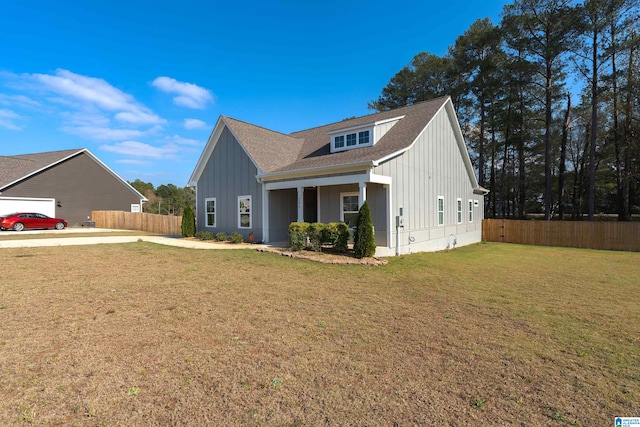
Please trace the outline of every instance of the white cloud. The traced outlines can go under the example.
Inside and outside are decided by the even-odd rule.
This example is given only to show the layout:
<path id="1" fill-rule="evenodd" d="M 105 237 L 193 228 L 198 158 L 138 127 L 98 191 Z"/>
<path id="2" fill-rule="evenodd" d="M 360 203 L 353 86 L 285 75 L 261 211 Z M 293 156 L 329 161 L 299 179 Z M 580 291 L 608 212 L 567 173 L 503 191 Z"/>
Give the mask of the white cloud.
<path id="1" fill-rule="evenodd" d="M 154 130 L 168 122 L 139 102 L 132 96 L 113 86 L 104 79 L 80 75 L 64 69 L 59 69 L 53 74 L 24 74 L 13 78 L 19 80 L 18 88 L 40 94 L 40 99 L 44 99 L 51 103 L 64 106 L 67 110 L 56 114 L 65 118 L 61 127 L 63 131 L 88 138 L 101 140 L 138 138 L 142 135 L 149 134 L 151 130 L 139 130 L 144 126 L 152 126 Z M 26 105 L 35 105 L 36 100 L 20 95 L 11 99 Z M 112 124 L 113 119 L 117 125 Z"/>
<path id="2" fill-rule="evenodd" d="M 145 157 L 155 159 L 170 159 L 175 158 L 175 154 L 179 151 L 179 147 L 174 144 L 170 144 L 160 147 L 155 147 L 149 144 L 136 141 L 125 141 L 109 145 L 104 145 L 100 146 L 100 149 L 118 154 L 137 157 Z"/>
<path id="3" fill-rule="evenodd" d="M 20 120 L 21 116 L 10 110 L 6 109 L 0 109 L 0 127 L 2 127 L 11 130 L 22 130 L 22 128 L 16 124 L 16 120 Z"/>
<path id="4" fill-rule="evenodd" d="M 64 126 L 60 128 L 65 132 L 86 138 L 97 140 L 118 140 L 134 138 L 139 138 L 145 135 L 145 132 L 134 129 L 116 129 L 108 127 L 94 126 Z"/>
<path id="5" fill-rule="evenodd" d="M 127 122 L 133 124 L 153 124 L 163 123 L 167 122 L 154 114 L 150 114 L 142 111 L 138 111 L 132 112 L 128 111 L 126 112 L 120 112 L 115 115 L 116 120 L 123 122 Z"/>
<path id="6" fill-rule="evenodd" d="M 188 118 L 187 117 L 184 121 L 184 127 L 189 130 L 194 129 L 203 129 L 208 127 L 207 125 L 204 121 L 196 119 Z"/>
<path id="7" fill-rule="evenodd" d="M 167 140 L 168 139 L 176 143 L 176 144 L 194 146 L 199 146 L 203 145 L 203 142 L 199 140 L 193 139 L 184 138 L 177 135 L 173 135 L 172 137 L 167 137 Z"/>
<path id="8" fill-rule="evenodd" d="M 149 166 L 153 164 L 152 162 L 142 160 L 132 159 L 120 159 L 122 160 L 118 160 L 114 161 L 117 163 L 124 164 L 136 165 L 143 166 Z"/>
<path id="9" fill-rule="evenodd" d="M 155 87 L 165 92 L 169 93 L 178 94 L 173 99 L 176 105 L 188 108 L 197 109 L 203 109 L 208 102 L 212 102 L 214 98 L 210 91 L 191 83 L 181 82 L 169 77 L 163 76 L 156 78 L 151 84 Z"/>
<path id="10" fill-rule="evenodd" d="M 40 105 L 38 101 L 23 95 L 12 95 L 0 94 L 0 104 L 8 106 L 14 105 L 22 107 L 34 107 Z"/>

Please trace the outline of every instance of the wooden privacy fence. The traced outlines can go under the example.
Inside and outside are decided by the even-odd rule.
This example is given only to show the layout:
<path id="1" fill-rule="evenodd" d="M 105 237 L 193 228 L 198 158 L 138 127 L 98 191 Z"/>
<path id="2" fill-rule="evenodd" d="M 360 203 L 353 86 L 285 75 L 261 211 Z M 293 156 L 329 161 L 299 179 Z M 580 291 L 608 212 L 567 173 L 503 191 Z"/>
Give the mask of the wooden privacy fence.
<path id="1" fill-rule="evenodd" d="M 96 227 L 112 229 L 137 230 L 166 235 L 181 235 L 181 228 L 182 216 L 173 216 L 144 213 L 136 213 L 121 211 L 92 211 L 92 217 Z"/>
<path id="2" fill-rule="evenodd" d="M 610 250 L 635 251 L 640 251 L 640 222 L 546 221 L 535 221 L 492 219 L 484 219 L 482 226 L 482 238 L 487 241 L 513 243 L 529 245 L 554 246 L 582 248 Z"/>

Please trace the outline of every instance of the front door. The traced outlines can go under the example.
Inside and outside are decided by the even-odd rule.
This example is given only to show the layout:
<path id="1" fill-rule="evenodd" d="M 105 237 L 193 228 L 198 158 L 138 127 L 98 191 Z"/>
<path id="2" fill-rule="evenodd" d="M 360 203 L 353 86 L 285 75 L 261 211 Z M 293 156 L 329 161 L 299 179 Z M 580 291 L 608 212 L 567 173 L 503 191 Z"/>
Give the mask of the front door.
<path id="1" fill-rule="evenodd" d="M 304 221 L 309 223 L 318 222 L 317 207 L 317 187 L 308 187 L 304 188 L 303 205 L 304 203 L 303 210 Z"/>

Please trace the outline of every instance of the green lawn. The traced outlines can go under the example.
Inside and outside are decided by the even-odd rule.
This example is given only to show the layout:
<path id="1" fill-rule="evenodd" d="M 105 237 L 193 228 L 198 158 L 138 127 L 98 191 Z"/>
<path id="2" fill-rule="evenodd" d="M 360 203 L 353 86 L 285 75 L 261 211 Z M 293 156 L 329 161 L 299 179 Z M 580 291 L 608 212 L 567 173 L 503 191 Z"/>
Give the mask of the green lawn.
<path id="1" fill-rule="evenodd" d="M 0 425 L 395 425 L 573 425 L 590 426 L 613 425 L 614 417 L 640 415 L 640 254 L 500 244 L 480 244 L 451 251 L 390 258 L 387 265 L 379 267 L 323 264 L 248 250 L 215 251 L 189 250 L 141 242 L 122 245 L 4 249 L 0 293 Z"/>

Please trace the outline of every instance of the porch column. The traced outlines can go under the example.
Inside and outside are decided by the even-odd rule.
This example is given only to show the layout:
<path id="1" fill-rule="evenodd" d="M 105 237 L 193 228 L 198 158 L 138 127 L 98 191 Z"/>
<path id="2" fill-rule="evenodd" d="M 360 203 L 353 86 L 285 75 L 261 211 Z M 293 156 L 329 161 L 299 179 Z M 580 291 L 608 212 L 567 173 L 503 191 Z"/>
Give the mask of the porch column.
<path id="1" fill-rule="evenodd" d="M 366 199 L 366 190 L 367 186 L 366 182 L 360 182 L 359 185 L 359 208 L 360 208 Z"/>
<path id="2" fill-rule="evenodd" d="M 297 221 L 300 222 L 304 222 L 304 187 L 297 187 Z"/>
<path id="3" fill-rule="evenodd" d="M 269 192 L 264 184 L 262 186 L 262 217 L 263 235 L 262 239 L 265 243 L 270 241 L 269 238 L 269 220 L 270 222 L 269 213 Z"/>

